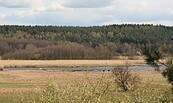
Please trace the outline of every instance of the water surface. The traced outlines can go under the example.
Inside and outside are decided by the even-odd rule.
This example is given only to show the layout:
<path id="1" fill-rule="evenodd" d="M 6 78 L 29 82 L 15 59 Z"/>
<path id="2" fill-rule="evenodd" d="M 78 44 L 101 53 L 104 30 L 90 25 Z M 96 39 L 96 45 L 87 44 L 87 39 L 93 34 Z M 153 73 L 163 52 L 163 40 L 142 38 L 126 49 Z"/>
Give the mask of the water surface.
<path id="1" fill-rule="evenodd" d="M 55 70 L 70 71 L 86 71 L 101 72 L 108 72 L 118 68 L 119 67 L 114 67 L 108 66 L 110 67 L 56 67 L 42 68 L 7 68 L 4 70 Z M 156 68 L 149 66 L 129 66 L 128 69 L 131 70 L 153 70 Z M 162 66 L 159 68 L 164 69 L 164 67 Z M 125 68 L 127 67 L 122 67 Z"/>

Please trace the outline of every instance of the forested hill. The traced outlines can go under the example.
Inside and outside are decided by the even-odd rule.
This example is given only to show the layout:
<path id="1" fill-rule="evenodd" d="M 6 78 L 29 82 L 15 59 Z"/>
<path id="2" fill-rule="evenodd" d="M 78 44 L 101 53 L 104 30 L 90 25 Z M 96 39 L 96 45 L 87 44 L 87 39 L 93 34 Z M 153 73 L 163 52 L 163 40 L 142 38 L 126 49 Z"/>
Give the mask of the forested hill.
<path id="1" fill-rule="evenodd" d="M 144 45 L 148 45 L 157 48 L 166 54 L 173 54 L 173 27 L 169 27 L 160 25 L 155 26 L 151 25 L 136 25 L 127 24 L 123 25 L 115 25 L 103 26 L 83 27 L 49 26 L 22 26 L 12 25 L 14 26 L 6 25 L 0 25 L 0 55 L 2 59 L 44 59 L 42 60 L 49 59 L 113 59 L 119 55 L 126 55 L 130 56 L 139 55 L 140 48 Z"/>

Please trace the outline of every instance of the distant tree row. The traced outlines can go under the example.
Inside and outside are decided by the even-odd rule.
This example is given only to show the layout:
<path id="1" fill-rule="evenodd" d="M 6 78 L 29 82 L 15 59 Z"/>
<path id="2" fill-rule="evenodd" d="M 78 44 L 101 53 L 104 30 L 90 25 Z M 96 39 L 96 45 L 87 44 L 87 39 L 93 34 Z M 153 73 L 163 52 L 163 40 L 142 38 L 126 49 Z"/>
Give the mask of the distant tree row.
<path id="1" fill-rule="evenodd" d="M 52 60 L 61 59 L 114 59 L 115 56 L 120 55 L 125 55 L 129 56 L 140 55 L 136 52 L 140 52 L 140 48 L 146 45 L 158 48 L 163 54 L 167 55 L 173 54 L 173 27 L 168 27 L 160 25 L 152 26 L 154 25 L 138 25 L 125 24 L 121 25 L 117 25 L 99 26 L 87 27 L 53 26 L 28 26 L 6 25 L 0 25 L 0 55 L 2 59 L 41 59 L 43 60 L 48 59 Z"/>

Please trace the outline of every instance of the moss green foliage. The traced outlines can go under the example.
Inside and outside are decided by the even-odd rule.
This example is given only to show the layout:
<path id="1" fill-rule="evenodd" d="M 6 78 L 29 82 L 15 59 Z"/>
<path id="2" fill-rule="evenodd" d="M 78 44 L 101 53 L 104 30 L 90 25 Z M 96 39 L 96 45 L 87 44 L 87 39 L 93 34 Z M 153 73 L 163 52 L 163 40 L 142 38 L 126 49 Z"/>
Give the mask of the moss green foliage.
<path id="1" fill-rule="evenodd" d="M 167 81 L 172 84 L 172 94 L 173 92 L 173 62 L 171 58 L 171 60 L 167 60 L 167 61 L 166 63 L 159 60 L 162 59 L 162 55 L 159 51 L 159 50 L 155 48 L 155 50 L 152 50 L 148 47 L 144 47 L 143 50 L 143 54 L 146 58 L 145 59 L 147 63 L 147 64 L 157 67 L 156 70 L 159 70 L 159 64 L 161 64 L 166 67 L 164 68 L 166 69 L 162 70 L 162 72 L 163 76 L 168 79 L 167 80 Z"/>
<path id="2" fill-rule="evenodd" d="M 146 46 L 143 48 L 142 49 L 142 53 L 145 57 L 145 59 L 146 63 L 152 66 L 156 67 L 156 69 L 159 69 L 159 67 L 158 63 L 160 63 L 164 65 L 166 64 L 162 63 L 159 61 L 162 57 L 161 53 L 159 52 L 157 48 L 150 48 Z"/>
<path id="3" fill-rule="evenodd" d="M 166 65 L 167 65 L 166 69 L 165 70 L 164 69 L 162 73 L 165 78 L 167 78 L 168 82 L 172 84 L 172 94 L 173 92 L 173 61 L 171 60 L 169 61 L 168 61 Z"/>

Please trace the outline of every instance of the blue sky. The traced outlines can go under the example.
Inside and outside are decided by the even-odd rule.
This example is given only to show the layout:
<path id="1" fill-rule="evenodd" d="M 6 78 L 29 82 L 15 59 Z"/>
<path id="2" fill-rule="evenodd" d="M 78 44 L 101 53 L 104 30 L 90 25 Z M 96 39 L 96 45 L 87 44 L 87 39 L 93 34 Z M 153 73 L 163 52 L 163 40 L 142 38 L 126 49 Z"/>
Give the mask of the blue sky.
<path id="1" fill-rule="evenodd" d="M 157 24 L 161 24 L 171 26 L 173 26 L 173 0 L 0 0 L 0 24 L 3 25 L 43 25 L 74 26 L 89 26 L 100 25 L 117 24 L 128 23 L 132 24 L 135 23 L 142 24 L 140 23 Z"/>

